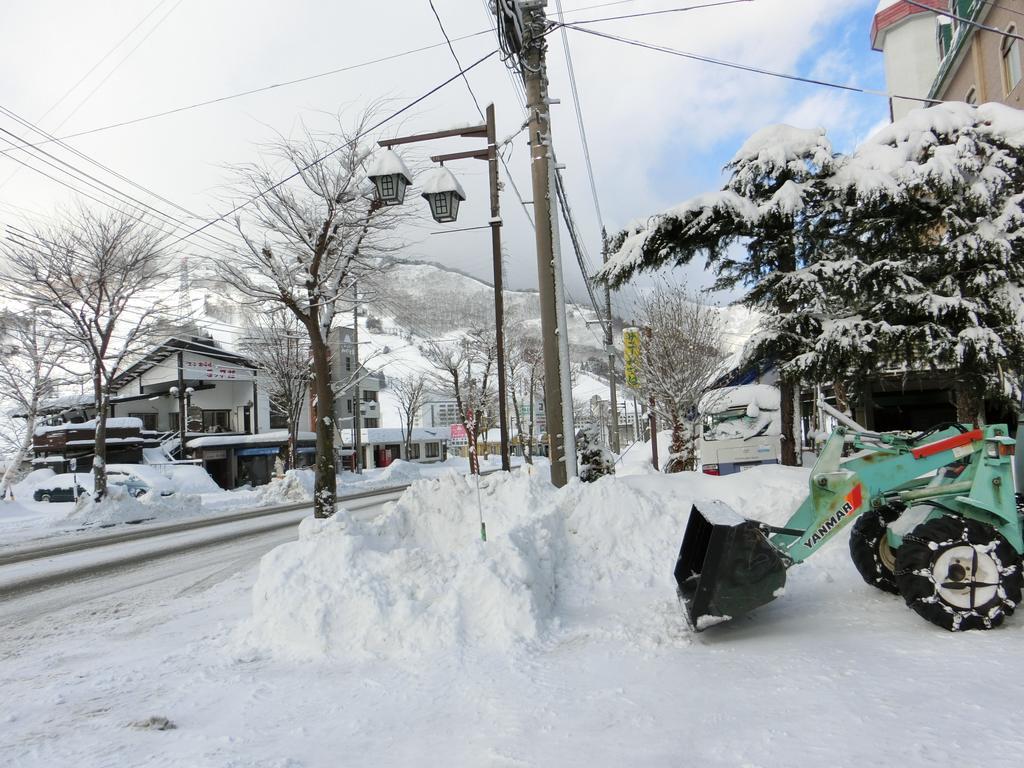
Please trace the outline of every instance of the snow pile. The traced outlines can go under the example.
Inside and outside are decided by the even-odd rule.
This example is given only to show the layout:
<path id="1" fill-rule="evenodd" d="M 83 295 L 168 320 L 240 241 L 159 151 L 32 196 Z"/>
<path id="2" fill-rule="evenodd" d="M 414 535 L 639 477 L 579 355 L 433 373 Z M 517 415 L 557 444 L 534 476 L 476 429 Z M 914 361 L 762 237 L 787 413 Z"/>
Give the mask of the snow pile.
<path id="1" fill-rule="evenodd" d="M 646 630 L 635 627 L 637 614 L 657 613 L 681 628 L 683 620 L 676 606 L 672 568 L 692 502 L 720 497 L 744 515 L 784 522 L 805 490 L 807 472 L 774 470 L 772 474 L 753 471 L 726 481 L 697 473 L 603 478 L 589 485 L 576 482 L 558 491 L 535 472 L 481 478 L 480 495 L 489 540 L 480 541 L 475 480 L 453 474 L 417 482 L 379 517 L 369 520 L 343 510 L 329 520 L 306 519 L 300 526 L 299 541 L 279 547 L 264 557 L 253 593 L 253 615 L 240 632 L 241 654 L 268 652 L 294 658 L 409 657 L 435 652 L 483 648 L 507 652 L 574 631 L 574 616 L 596 609 L 608 615 L 601 632 L 645 643 L 659 643 L 665 633 L 645 619 Z"/>
<path id="2" fill-rule="evenodd" d="M 42 468 L 33 470 L 12 487 L 16 498 L 21 498 L 26 497 L 30 500 L 35 490 L 41 485 L 45 485 L 55 477 L 56 473 L 50 468 Z"/>
<path id="3" fill-rule="evenodd" d="M 196 494 L 215 493 L 222 490 L 202 466 L 182 464 L 168 465 L 160 467 L 161 472 L 170 478 L 173 485 L 179 492 Z"/>
<path id="4" fill-rule="evenodd" d="M 450 475 L 434 480 L 420 480 L 377 520 L 364 521 L 342 509 L 330 520 L 305 519 L 299 528 L 299 541 L 279 547 L 264 557 L 253 593 L 254 611 L 244 643 L 302 658 L 328 656 L 341 658 L 415 655 L 454 647 L 485 646 L 500 649 L 538 638 L 551 617 L 554 604 L 554 559 L 551 552 L 552 536 L 541 533 L 551 524 L 550 487 L 535 476 L 480 480 L 490 541 L 480 541 L 475 482 L 469 478 Z"/>
<path id="5" fill-rule="evenodd" d="M 413 482 L 421 478 L 421 474 L 420 465 L 407 461 L 396 459 L 379 473 L 376 480 L 382 484 L 391 485 L 399 485 Z"/>
<path id="6" fill-rule="evenodd" d="M 288 470 L 283 478 L 274 478 L 269 484 L 259 487 L 255 492 L 258 498 L 258 505 L 286 504 L 291 502 L 312 501 L 315 481 L 315 473 L 309 469 Z"/>
<path id="7" fill-rule="evenodd" d="M 108 486 L 107 496 L 98 503 L 89 495 L 82 496 L 72 510 L 64 517 L 53 522 L 60 527 L 75 526 L 103 526 L 152 520 L 162 522 L 196 516 L 201 512 L 202 502 L 198 495 L 186 494 L 176 494 L 172 496 L 160 496 L 154 493 L 148 493 L 136 498 L 129 495 L 122 486 Z"/>

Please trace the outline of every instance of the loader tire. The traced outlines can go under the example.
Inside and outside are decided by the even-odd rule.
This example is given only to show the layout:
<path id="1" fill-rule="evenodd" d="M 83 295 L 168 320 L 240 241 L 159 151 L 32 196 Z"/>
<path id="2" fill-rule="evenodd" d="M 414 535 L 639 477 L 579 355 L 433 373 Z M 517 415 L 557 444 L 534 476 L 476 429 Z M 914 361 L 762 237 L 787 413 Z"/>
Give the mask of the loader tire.
<path id="1" fill-rule="evenodd" d="M 869 510 L 858 517 L 853 526 L 849 541 L 851 559 L 865 582 L 883 591 L 900 594 L 894 574 L 895 562 L 895 553 L 889 546 L 886 534 L 888 525 L 897 519 L 906 507 L 898 503 Z"/>
<path id="2" fill-rule="evenodd" d="M 975 520 L 949 515 L 921 523 L 904 538 L 896 556 L 896 581 L 907 605 L 924 618 L 950 631 L 996 628 L 1011 614 L 1022 599 L 1022 562 L 1015 550 L 993 527 Z"/>

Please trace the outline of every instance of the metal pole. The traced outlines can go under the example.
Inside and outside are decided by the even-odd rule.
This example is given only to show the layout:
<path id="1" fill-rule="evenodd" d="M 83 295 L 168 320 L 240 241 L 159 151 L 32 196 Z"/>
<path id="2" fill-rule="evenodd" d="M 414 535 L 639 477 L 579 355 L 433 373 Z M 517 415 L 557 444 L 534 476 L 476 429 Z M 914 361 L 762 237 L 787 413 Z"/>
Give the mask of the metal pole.
<path id="1" fill-rule="evenodd" d="M 655 470 L 659 470 L 658 442 L 657 441 L 657 425 L 655 411 L 656 402 L 652 394 L 649 399 L 649 414 L 652 452 L 652 464 Z M 643 332 L 647 339 L 651 339 L 653 335 L 653 330 L 649 327 L 644 327 Z"/>
<path id="2" fill-rule="evenodd" d="M 612 415 L 612 451 L 617 454 L 621 452 L 617 398 L 616 369 L 616 353 L 614 345 L 612 320 L 611 291 L 607 281 L 604 286 L 606 319 L 604 339 L 608 360 L 608 364 L 610 399 L 610 407 Z M 609 258 L 606 232 L 602 231 L 602 250 L 603 262 L 607 263 Z"/>
<path id="3" fill-rule="evenodd" d="M 179 459 L 186 459 L 185 447 L 187 436 L 187 413 L 186 398 L 184 378 L 184 372 L 183 351 L 177 352 L 178 376 L 178 388 L 179 436 Z"/>
<path id="4" fill-rule="evenodd" d="M 526 33 L 522 51 L 524 83 L 527 95 L 533 198 L 536 225 L 535 229 L 545 378 L 544 393 L 546 426 L 551 469 L 551 481 L 558 488 L 567 484 L 568 472 L 565 451 L 566 442 L 574 436 L 565 434 L 556 305 L 555 268 L 552 242 L 554 226 L 552 218 L 550 173 L 549 166 L 550 124 L 545 75 L 545 14 L 542 5 L 524 9 Z"/>
<path id="5" fill-rule="evenodd" d="M 500 216 L 499 196 L 498 161 L 496 140 L 495 112 L 493 103 L 487 106 L 486 113 L 491 213 L 490 224 L 492 239 L 493 274 L 495 301 L 495 310 L 499 415 L 501 464 L 504 471 L 510 471 L 509 439 L 508 430 L 504 332 L 503 322 L 504 318 L 501 240 L 500 234 L 502 223 Z"/>
<path id="6" fill-rule="evenodd" d="M 353 435 L 354 461 L 353 467 L 356 474 L 362 474 L 361 417 L 361 394 L 360 389 L 361 374 L 359 360 L 358 333 L 358 297 L 357 284 L 353 281 L 353 366 L 355 375 L 354 390 L 353 419 Z"/>

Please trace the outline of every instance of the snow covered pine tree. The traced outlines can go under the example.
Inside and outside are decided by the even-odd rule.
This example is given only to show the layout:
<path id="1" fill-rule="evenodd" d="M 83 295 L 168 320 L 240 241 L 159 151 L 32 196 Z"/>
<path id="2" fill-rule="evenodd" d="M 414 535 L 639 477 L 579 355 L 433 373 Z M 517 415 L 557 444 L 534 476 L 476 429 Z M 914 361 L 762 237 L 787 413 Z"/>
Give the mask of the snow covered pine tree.
<path id="1" fill-rule="evenodd" d="M 1019 398 L 1021 362 L 1024 358 L 1024 315 L 1020 296 L 1024 277 L 1024 112 L 1000 105 L 949 103 L 915 111 L 877 133 L 837 166 L 831 179 L 830 258 L 814 265 L 826 281 L 832 307 L 846 306 L 846 317 L 826 322 L 811 354 L 797 362 L 800 369 L 814 377 L 839 366 L 851 371 L 936 369 L 950 372 L 955 380 L 958 421 L 983 423 L 986 397 L 1000 411 Z"/>
<path id="2" fill-rule="evenodd" d="M 805 130 L 783 125 L 766 127 L 751 136 L 725 168 L 731 175 L 723 190 L 698 196 L 617 234 L 612 243 L 613 256 L 596 276 L 618 287 L 638 272 L 687 263 L 698 253 L 707 253 L 707 266 L 716 272 L 715 289 L 732 289 L 741 284 L 749 289 L 739 302 L 766 314 L 762 331 L 755 339 L 750 355 L 777 360 L 782 377 L 783 464 L 794 465 L 797 461 L 795 402 L 796 380 L 784 364 L 808 350 L 808 340 L 817 336 L 818 313 L 809 310 L 802 286 L 803 269 L 817 257 L 817 242 L 807 234 L 819 213 L 823 182 L 831 173 L 835 158 L 823 129 Z"/>

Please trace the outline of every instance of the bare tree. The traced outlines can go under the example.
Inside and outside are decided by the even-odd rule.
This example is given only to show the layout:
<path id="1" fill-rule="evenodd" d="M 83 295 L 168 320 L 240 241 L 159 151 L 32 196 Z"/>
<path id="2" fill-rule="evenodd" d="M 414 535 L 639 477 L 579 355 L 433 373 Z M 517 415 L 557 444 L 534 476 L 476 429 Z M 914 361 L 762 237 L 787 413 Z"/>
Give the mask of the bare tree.
<path id="1" fill-rule="evenodd" d="M 467 347 L 474 370 L 478 372 L 479 390 L 477 394 L 479 401 L 477 421 L 478 427 L 477 434 L 484 438 L 484 460 L 489 458 L 490 441 L 488 439 L 490 430 L 499 418 L 497 391 L 497 335 L 495 329 L 484 325 L 478 325 L 467 332 L 463 342 Z"/>
<path id="2" fill-rule="evenodd" d="M 139 354 L 158 340 L 168 327 L 155 292 L 172 273 L 177 261 L 161 244 L 164 234 L 132 213 L 121 211 L 98 213 L 82 207 L 76 214 L 67 214 L 51 227 L 34 229 L 29 236 L 12 240 L 3 246 L 10 286 L 16 286 L 20 299 L 33 308 L 50 310 L 38 316 L 56 337 L 77 349 L 90 370 L 96 410 L 94 473 L 94 498 L 100 502 L 106 494 L 106 426 L 113 381 Z"/>
<path id="3" fill-rule="evenodd" d="M 533 464 L 533 446 L 534 442 L 536 399 L 538 389 L 542 387 L 543 371 L 542 353 L 539 343 L 522 330 L 510 329 L 506 336 L 506 361 L 508 389 L 512 404 L 512 409 L 520 444 L 523 450 L 524 461 L 529 464 Z M 523 408 L 524 399 L 526 403 L 526 424 L 528 428 L 524 429 Z"/>
<path id="4" fill-rule="evenodd" d="M 266 376 L 271 407 L 285 416 L 288 433 L 285 470 L 295 467 L 295 455 L 301 412 L 308 393 L 312 376 L 308 337 L 295 315 L 279 306 L 274 310 L 263 313 L 253 312 L 246 318 L 244 336 L 240 346 L 243 352 Z"/>
<path id="5" fill-rule="evenodd" d="M 639 368 L 640 393 L 655 400 L 655 412 L 671 425 L 672 437 L 665 471 L 675 472 L 693 468 L 695 464 L 695 436 L 693 418 L 698 400 L 709 384 L 723 357 L 721 349 L 721 323 L 717 311 L 683 286 L 662 283 L 638 302 L 638 319 L 645 329 L 641 349 L 641 360 Z"/>
<path id="6" fill-rule="evenodd" d="M 19 417 L 16 422 L 12 421 L 13 434 L 3 436 L 10 442 L 9 461 L 0 481 L 0 499 L 5 498 L 10 491 L 21 465 L 31 449 L 33 436 L 43 402 L 52 396 L 62 380 L 62 366 L 69 351 L 66 344 L 58 337 L 39 328 L 36 312 L 30 311 L 27 316 L 10 313 L 0 319 L 0 401 L 14 406 L 13 412 Z"/>
<path id="7" fill-rule="evenodd" d="M 235 219 L 246 248 L 218 264 L 222 277 L 254 301 L 275 303 L 290 310 L 306 331 L 311 352 L 316 414 L 316 459 L 314 513 L 319 518 L 334 514 L 337 478 L 334 440 L 336 421 L 332 384 L 329 336 L 347 299 L 355 301 L 357 280 L 382 267 L 383 256 L 391 250 L 390 235 L 399 217 L 393 208 L 381 208 L 374 200 L 365 165 L 370 149 L 360 140 L 368 132 L 373 112 L 364 112 L 351 129 L 341 126 L 336 134 L 325 136 L 306 131 L 300 141 L 281 138 L 267 149 L 272 156 L 292 169 L 295 176 L 284 183 L 269 165 L 250 164 L 234 168 L 241 189 L 252 199 L 247 220 Z"/>
<path id="8" fill-rule="evenodd" d="M 411 452 L 413 422 L 417 414 L 424 404 L 426 394 L 427 378 L 426 374 L 422 372 L 411 372 L 403 376 L 390 379 L 390 388 L 398 401 L 398 408 L 402 421 L 406 455 L 408 457 Z"/>
<path id="9" fill-rule="evenodd" d="M 493 368 L 473 368 L 478 355 L 466 338 L 457 341 L 427 342 L 421 349 L 422 354 L 436 369 L 438 387 L 454 397 L 458 408 L 460 423 L 466 431 L 469 447 L 470 473 L 479 474 L 479 458 L 477 452 L 477 444 L 481 430 L 483 413 L 488 401 L 489 379 Z"/>

